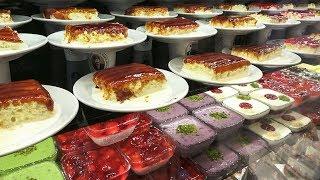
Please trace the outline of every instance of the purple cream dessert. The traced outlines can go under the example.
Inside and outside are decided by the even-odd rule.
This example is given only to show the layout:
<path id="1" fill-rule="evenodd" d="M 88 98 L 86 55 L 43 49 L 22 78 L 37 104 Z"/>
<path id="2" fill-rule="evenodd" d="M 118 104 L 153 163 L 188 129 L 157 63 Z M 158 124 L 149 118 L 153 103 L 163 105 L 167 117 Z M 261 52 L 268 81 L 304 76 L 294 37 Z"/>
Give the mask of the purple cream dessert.
<path id="1" fill-rule="evenodd" d="M 188 115 L 180 118 L 175 119 L 174 121 L 162 124 L 160 126 L 163 130 L 165 132 L 169 135 L 174 139 L 178 147 L 180 153 L 182 157 L 189 157 L 201 153 L 204 149 L 208 148 L 215 138 L 216 132 L 203 123 L 199 120 L 194 117 Z"/>
<path id="2" fill-rule="evenodd" d="M 207 175 L 208 179 L 217 179 L 230 173 L 236 169 L 238 167 L 240 160 L 236 153 L 229 149 L 225 146 L 221 144 L 216 144 L 218 145 L 212 145 L 206 150 L 201 154 L 193 158 L 192 159 L 193 162 L 201 167 L 206 175 Z"/>
<path id="3" fill-rule="evenodd" d="M 188 114 L 188 112 L 186 108 L 177 103 L 174 104 L 160 108 L 153 110 L 145 112 L 151 117 L 152 121 L 158 125 L 167 121 L 170 121 L 175 118 L 183 116 Z"/>
<path id="4" fill-rule="evenodd" d="M 250 163 L 255 161 L 264 155 L 268 152 L 267 147 L 267 142 L 262 139 L 254 134 L 248 131 L 241 131 L 238 133 L 226 142 L 225 141 L 225 145 L 229 147 L 231 149 L 237 152 L 245 161 Z"/>
<path id="5" fill-rule="evenodd" d="M 212 105 L 210 106 L 204 107 L 193 111 L 193 113 L 197 118 L 201 120 L 207 124 L 217 132 L 217 137 L 219 140 L 223 139 L 229 135 L 236 132 L 242 125 L 244 121 L 244 118 L 238 114 L 221 106 L 217 105 Z"/>
<path id="6" fill-rule="evenodd" d="M 192 111 L 198 108 L 202 107 L 215 103 L 215 100 L 211 97 L 204 93 L 200 93 L 202 94 L 199 94 L 187 97 L 179 101 L 179 103 L 183 105 L 185 107 L 190 111 Z"/>

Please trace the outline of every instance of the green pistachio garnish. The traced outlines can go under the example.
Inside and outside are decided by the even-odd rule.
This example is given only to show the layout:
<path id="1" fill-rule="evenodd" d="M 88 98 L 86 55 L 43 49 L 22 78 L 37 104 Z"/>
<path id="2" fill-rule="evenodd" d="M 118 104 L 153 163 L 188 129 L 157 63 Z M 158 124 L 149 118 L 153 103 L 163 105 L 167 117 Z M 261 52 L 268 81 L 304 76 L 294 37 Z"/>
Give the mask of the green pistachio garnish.
<path id="1" fill-rule="evenodd" d="M 288 97 L 284 95 L 280 95 L 279 98 L 280 100 L 288 102 L 290 101 L 290 97 L 289 99 Z"/>
<path id="2" fill-rule="evenodd" d="M 164 107 L 162 107 L 155 110 L 158 112 L 166 112 L 170 110 L 170 106 L 166 106 Z"/>
<path id="3" fill-rule="evenodd" d="M 254 88 L 259 88 L 259 84 L 256 82 L 252 82 L 254 83 L 250 83 L 250 86 Z"/>
<path id="4" fill-rule="evenodd" d="M 215 161 L 216 160 L 221 159 L 223 158 L 223 154 L 221 152 L 220 153 L 218 149 L 214 148 L 210 148 L 208 149 L 207 149 L 206 153 L 210 159 Z"/>
<path id="5" fill-rule="evenodd" d="M 210 113 L 210 117 L 215 118 L 213 119 L 220 120 L 225 119 L 229 116 L 224 112 L 213 112 L 215 113 Z"/>
<path id="6" fill-rule="evenodd" d="M 178 125 L 177 129 L 176 127 L 176 132 L 179 133 L 186 134 L 184 135 L 189 135 L 195 133 L 197 133 L 198 129 L 196 125 L 194 124 L 185 124 L 181 125 Z"/>
<path id="7" fill-rule="evenodd" d="M 243 100 L 251 100 L 251 97 L 247 95 L 238 95 L 237 98 Z"/>
<path id="8" fill-rule="evenodd" d="M 203 100 L 204 97 L 199 95 L 195 95 L 187 97 L 189 100 L 195 102 Z"/>
<path id="9" fill-rule="evenodd" d="M 33 145 L 34 146 L 30 146 L 24 149 L 17 152 L 14 156 L 22 155 L 25 156 L 29 155 L 31 153 L 37 149 L 37 147 Z"/>
<path id="10" fill-rule="evenodd" d="M 249 137 L 245 136 L 239 136 L 238 139 L 241 145 L 246 145 L 250 144 L 250 141 Z"/>

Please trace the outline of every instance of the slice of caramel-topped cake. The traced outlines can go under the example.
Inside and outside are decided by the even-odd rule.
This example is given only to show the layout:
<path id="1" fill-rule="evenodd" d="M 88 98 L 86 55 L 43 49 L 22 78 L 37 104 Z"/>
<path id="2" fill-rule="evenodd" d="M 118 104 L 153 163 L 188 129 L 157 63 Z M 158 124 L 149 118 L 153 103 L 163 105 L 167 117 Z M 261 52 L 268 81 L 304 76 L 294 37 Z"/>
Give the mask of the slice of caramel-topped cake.
<path id="1" fill-rule="evenodd" d="M 94 24 L 72 25 L 67 25 L 65 28 L 65 40 L 69 43 L 76 42 L 85 44 L 90 43 L 107 43 L 109 42 L 125 40 L 128 36 L 128 28 L 125 26 L 119 23 L 101 23 L 99 24 Z"/>
<path id="2" fill-rule="evenodd" d="M 33 80 L 23 80 L 25 81 L 20 81 L 3 84 L 0 84 L 0 128 L 10 128 L 15 125 L 20 124 L 24 122 L 28 122 L 46 119 L 52 116 L 53 114 L 54 103 L 49 94 L 47 90 L 41 86 L 40 82 Z"/>
<path id="3" fill-rule="evenodd" d="M 268 60 L 281 56 L 283 48 L 283 47 L 280 43 L 276 43 L 274 44 L 266 44 L 258 45 L 240 46 L 232 48 L 231 55 L 241 57 L 252 62 L 253 61 L 264 61 Z"/>
<path id="4" fill-rule="evenodd" d="M 221 3 L 220 5 L 219 3 L 219 8 L 223 10 L 227 10 L 238 11 L 247 11 L 247 7 L 245 5 L 233 3 Z"/>
<path id="5" fill-rule="evenodd" d="M 175 18 L 171 19 L 162 21 L 151 21 L 146 23 L 145 27 L 147 31 L 147 32 L 158 35 L 179 35 L 189 33 L 196 31 L 199 26 L 199 24 L 198 24 L 192 20 L 184 18 Z"/>
<path id="6" fill-rule="evenodd" d="M 19 37 L 17 32 L 13 30 L 9 27 L 5 27 L 1 29 L 0 30 L 0 51 L 9 50 L 17 50 L 23 48 L 25 45 L 21 39 Z"/>
<path id="7" fill-rule="evenodd" d="M 282 14 L 288 18 L 291 19 L 299 20 L 300 19 L 311 19 L 316 18 L 316 15 L 314 11 L 310 10 L 289 10 L 282 13 Z"/>
<path id="8" fill-rule="evenodd" d="M 249 9 L 255 9 L 270 10 L 278 10 L 284 7 L 282 6 L 284 5 L 280 4 L 271 2 L 254 2 L 252 3 L 251 3 L 247 6 L 249 6 Z"/>
<path id="9" fill-rule="evenodd" d="M 297 37 L 286 39 L 284 42 L 286 49 L 293 51 L 302 52 L 307 53 L 316 54 L 320 53 L 320 40 L 309 36 L 300 36 L 302 37 Z"/>
<path id="10" fill-rule="evenodd" d="M 241 28 L 256 27 L 257 21 L 255 18 L 248 16 L 230 16 L 218 15 L 220 16 L 213 17 L 210 22 L 211 25 L 216 27 L 227 28 Z"/>
<path id="11" fill-rule="evenodd" d="M 0 23 L 9 23 L 13 22 L 11 15 L 11 11 L 10 10 L 0 9 Z"/>
<path id="12" fill-rule="evenodd" d="M 169 11 L 167 7 L 159 6 L 133 6 L 131 7 L 125 11 L 126 16 L 127 15 L 136 16 L 169 16 Z"/>
<path id="13" fill-rule="evenodd" d="M 191 73 L 200 75 L 205 76 L 209 79 L 215 80 L 230 79 L 234 79 L 242 77 L 247 75 L 250 64 L 250 62 L 242 58 L 235 56 L 227 54 L 221 53 L 206 53 L 204 54 L 194 55 L 188 56 L 184 58 L 183 66 L 183 70 Z"/>
<path id="14" fill-rule="evenodd" d="M 285 16 L 281 14 L 271 14 L 260 13 L 256 14 L 251 14 L 250 16 L 254 18 L 259 22 L 264 23 L 286 23 L 288 20 L 289 19 Z"/>
<path id="15" fill-rule="evenodd" d="M 99 19 L 98 14 L 99 14 L 97 10 L 94 8 L 88 8 L 72 7 L 68 7 L 66 8 L 49 8 L 44 10 L 43 14 L 45 18 L 50 19 L 72 20 L 90 20 Z"/>
<path id="16" fill-rule="evenodd" d="M 102 70 L 95 73 L 93 77 L 93 81 L 98 88 L 103 92 L 103 95 L 106 100 L 122 102 L 129 99 L 146 95 L 163 89 L 166 85 L 166 79 L 163 73 L 152 67 L 147 65 L 141 64 L 134 63 L 125 65 L 118 66 Z"/>
<path id="17" fill-rule="evenodd" d="M 175 4 L 174 11 L 182 13 L 194 13 L 198 14 L 205 13 L 212 13 L 213 9 L 213 7 L 211 6 L 206 5 L 202 4 L 177 4 L 176 6 Z"/>

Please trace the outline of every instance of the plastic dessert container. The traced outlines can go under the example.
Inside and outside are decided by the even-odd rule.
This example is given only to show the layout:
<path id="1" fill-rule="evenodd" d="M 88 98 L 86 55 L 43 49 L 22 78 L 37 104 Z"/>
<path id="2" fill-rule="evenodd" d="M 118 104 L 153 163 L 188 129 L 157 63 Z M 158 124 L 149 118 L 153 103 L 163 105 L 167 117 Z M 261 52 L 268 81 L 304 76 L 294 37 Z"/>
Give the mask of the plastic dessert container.
<path id="1" fill-rule="evenodd" d="M 133 134 L 138 134 L 149 130 L 152 124 L 152 120 L 151 119 L 147 114 L 143 113 L 134 113 L 126 115 L 129 116 L 135 116 L 139 117 L 137 119 L 138 122 L 134 130 Z"/>
<path id="2" fill-rule="evenodd" d="M 118 152 L 114 146 L 110 146 L 106 147 L 102 147 L 102 148 L 85 152 L 74 152 L 64 155 L 61 160 L 61 164 L 66 177 L 69 179 L 114 179 L 125 180 L 127 177 L 130 169 L 130 165 L 126 159 Z"/>
<path id="3" fill-rule="evenodd" d="M 305 116 L 294 111 L 289 111 L 282 115 L 272 117 L 272 119 L 284 125 L 289 128 L 292 132 L 298 132 L 305 129 L 309 127 L 311 120 L 311 119 Z"/>
<path id="4" fill-rule="evenodd" d="M 225 99 L 222 104 L 226 107 L 234 111 L 244 117 L 245 119 L 250 120 L 255 120 L 260 118 L 266 115 L 270 112 L 270 108 L 266 105 L 254 99 L 249 96 L 242 95 L 239 95 L 235 96 Z"/>
<path id="5" fill-rule="evenodd" d="M 132 169 L 136 174 L 140 175 L 144 175 L 161 167 L 165 165 L 170 159 L 173 155 L 175 151 L 175 146 L 171 139 L 159 130 L 153 127 L 151 127 L 149 131 L 146 131 L 140 134 L 136 134 L 131 136 L 125 140 L 119 143 L 118 144 L 120 150 L 126 157 L 129 161 Z"/>
<path id="6" fill-rule="evenodd" d="M 240 160 L 236 153 L 229 149 L 225 146 L 221 144 L 216 144 L 218 145 L 211 145 L 209 148 L 199 155 L 193 158 L 192 157 L 192 161 L 200 166 L 205 174 L 207 175 L 208 179 L 219 179 L 223 176 L 225 176 L 233 171 L 238 167 Z"/>
<path id="7" fill-rule="evenodd" d="M 28 147 L 24 149 L 14 153 L 4 156 L 0 157 L 0 175 L 6 174 L 10 172 L 15 171 L 23 167 L 24 167 L 37 163 L 50 160 L 54 161 L 56 158 L 57 154 L 57 150 L 55 146 L 54 142 L 52 138 L 49 138 L 37 144 Z"/>
<path id="8" fill-rule="evenodd" d="M 211 97 L 204 93 L 200 93 L 202 94 L 199 94 L 187 97 L 179 101 L 179 103 L 185 107 L 190 111 L 192 111 L 198 108 L 209 105 L 215 103 L 215 100 Z"/>
<path id="9" fill-rule="evenodd" d="M 209 91 L 205 92 L 208 95 L 214 98 L 216 101 L 221 103 L 224 99 L 237 95 L 238 95 L 239 92 L 233 88 L 227 86 L 223 86 L 225 87 L 214 88 Z"/>
<path id="10" fill-rule="evenodd" d="M 123 140 L 130 136 L 133 132 L 135 128 L 138 123 L 138 118 L 140 118 L 136 115 L 127 115 L 117 118 L 108 120 L 100 123 L 85 127 L 85 130 L 90 138 L 98 145 L 101 146 L 108 146 Z"/>
<path id="11" fill-rule="evenodd" d="M 174 104 L 146 112 L 146 114 L 148 114 L 152 120 L 156 125 L 161 125 L 159 124 L 167 122 L 171 121 L 176 118 L 184 116 L 188 114 L 188 110 L 181 105 L 177 103 L 174 103 Z"/>
<path id="12" fill-rule="evenodd" d="M 250 92 L 251 94 L 251 92 L 262 88 L 262 85 L 257 82 L 252 82 L 252 83 L 240 85 L 232 85 L 231 87 L 237 90 L 238 92 L 239 90 L 239 94 L 245 95 L 249 95 Z"/>
<path id="13" fill-rule="evenodd" d="M 238 153 L 243 160 L 248 163 L 254 162 L 260 158 L 268 152 L 268 146 L 267 142 L 262 139 L 254 134 L 248 131 L 240 131 L 240 132 L 231 137 L 231 138 L 224 143 L 226 146 Z"/>
<path id="14" fill-rule="evenodd" d="M 241 129 L 244 119 L 244 118 L 238 114 L 221 106 L 222 105 L 213 105 L 195 110 L 193 113 L 197 118 L 204 122 L 217 132 L 217 139 L 220 140 L 225 138 L 231 134 L 235 133 L 240 127 Z"/>
<path id="15" fill-rule="evenodd" d="M 55 162 L 51 161 L 46 161 L 40 163 L 25 167 L 2 177 L 0 175 L 0 180 L 33 180 L 63 180 L 65 179 L 60 169 Z"/>
<path id="16" fill-rule="evenodd" d="M 209 147 L 209 146 L 214 140 L 216 136 L 216 132 L 204 123 L 192 116 L 188 115 L 177 119 L 175 121 L 164 124 L 161 125 L 161 129 L 170 136 L 176 142 L 179 152 L 182 157 L 190 157 L 200 153 L 205 149 Z"/>
<path id="17" fill-rule="evenodd" d="M 81 128 L 76 130 L 68 132 L 58 135 L 55 137 L 56 143 L 59 149 L 62 154 L 66 154 L 70 152 L 79 151 L 86 151 L 99 148 L 100 147 L 96 145 L 87 134 L 83 128 Z"/>

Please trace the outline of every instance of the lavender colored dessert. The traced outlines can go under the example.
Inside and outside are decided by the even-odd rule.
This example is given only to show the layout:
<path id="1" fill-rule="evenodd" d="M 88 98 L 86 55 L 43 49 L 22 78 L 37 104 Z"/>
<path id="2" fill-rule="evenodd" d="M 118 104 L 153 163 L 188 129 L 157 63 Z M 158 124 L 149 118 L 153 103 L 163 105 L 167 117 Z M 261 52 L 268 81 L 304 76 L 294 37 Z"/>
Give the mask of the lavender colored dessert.
<path id="1" fill-rule="evenodd" d="M 190 111 L 192 111 L 198 108 L 202 107 L 215 103 L 215 100 L 211 97 L 204 93 L 201 93 L 201 94 L 190 96 L 183 99 L 178 102 L 183 105 L 185 107 Z"/>
<path id="2" fill-rule="evenodd" d="M 177 103 L 174 104 L 160 108 L 153 110 L 145 112 L 151 117 L 152 121 L 158 125 L 167 121 L 170 121 L 175 118 L 183 116 L 188 114 L 188 111 L 184 107 Z"/>
<path id="3" fill-rule="evenodd" d="M 211 145 L 208 149 L 201 154 L 193 158 L 192 157 L 192 161 L 200 166 L 209 179 L 217 179 L 222 177 L 233 171 L 238 167 L 240 160 L 236 153 L 231 150 L 225 146 L 221 144 L 214 145 L 216 146 Z"/>
<path id="4" fill-rule="evenodd" d="M 193 113 L 197 118 L 201 120 L 207 124 L 217 132 L 217 136 L 218 140 L 219 140 L 223 139 L 229 135 L 236 132 L 242 125 L 244 121 L 244 118 L 238 114 L 221 106 L 217 105 L 213 105 L 205 107 L 193 111 Z"/>
<path id="5" fill-rule="evenodd" d="M 171 122 L 162 124 L 160 126 L 163 130 L 165 132 L 171 136 L 175 141 L 178 147 L 180 153 L 182 157 L 189 157 L 197 154 L 201 152 L 205 149 L 209 147 L 212 142 L 213 142 L 216 135 L 216 132 L 200 121 L 194 117 L 188 115 L 180 118 L 178 118 Z"/>
<path id="6" fill-rule="evenodd" d="M 226 142 L 225 145 L 229 147 L 231 149 L 237 152 L 244 160 L 245 161 L 250 163 L 255 161 L 264 155 L 268 152 L 267 147 L 267 142 L 262 139 L 254 134 L 248 131 L 241 131 L 238 133 Z"/>

